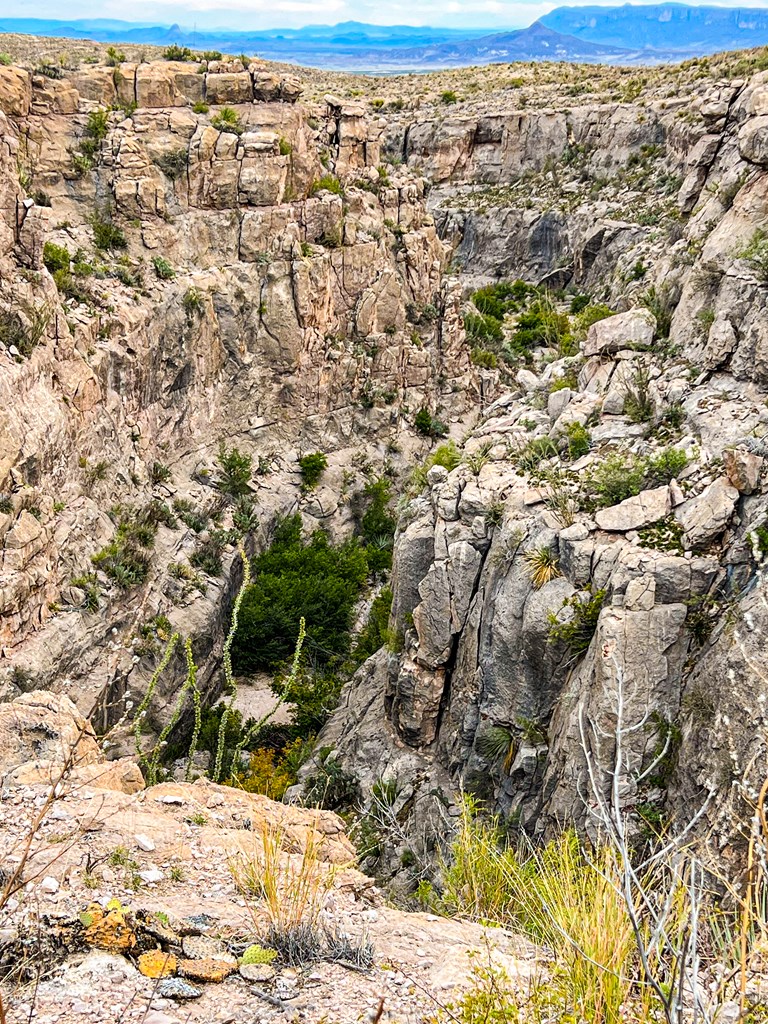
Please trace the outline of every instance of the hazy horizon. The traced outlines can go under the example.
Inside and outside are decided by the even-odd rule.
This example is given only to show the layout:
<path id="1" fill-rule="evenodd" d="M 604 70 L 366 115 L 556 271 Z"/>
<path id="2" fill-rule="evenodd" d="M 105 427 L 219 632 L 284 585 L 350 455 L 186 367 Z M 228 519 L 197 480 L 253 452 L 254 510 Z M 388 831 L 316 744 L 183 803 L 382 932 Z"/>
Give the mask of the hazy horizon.
<path id="1" fill-rule="evenodd" d="M 414 6 L 397 0 L 326 0 L 320 5 L 312 0 L 207 0 L 195 0 L 191 3 L 172 0 L 136 0 L 132 8 L 133 17 L 126 17 L 125 4 L 116 0 L 108 0 L 95 4 L 90 0 L 72 0 L 64 17 L 58 4 L 50 0 L 6 0 L 2 18 L 52 19 L 69 21 L 86 20 L 117 20 L 135 25 L 170 26 L 176 23 L 187 30 L 256 31 L 321 27 L 332 27 L 340 23 L 355 21 L 383 27 L 428 27 L 465 30 L 486 29 L 497 31 L 526 27 L 560 5 L 550 0 L 480 0 L 469 4 L 453 0 L 422 0 L 416 17 Z M 766 7 L 766 0 L 752 0 L 737 3 L 725 1 L 717 4 L 692 2 L 681 6 L 714 6 L 738 9 Z M 616 6 L 609 0 L 583 0 L 566 6 Z M 659 0 L 638 0 L 631 6 L 648 6 Z"/>

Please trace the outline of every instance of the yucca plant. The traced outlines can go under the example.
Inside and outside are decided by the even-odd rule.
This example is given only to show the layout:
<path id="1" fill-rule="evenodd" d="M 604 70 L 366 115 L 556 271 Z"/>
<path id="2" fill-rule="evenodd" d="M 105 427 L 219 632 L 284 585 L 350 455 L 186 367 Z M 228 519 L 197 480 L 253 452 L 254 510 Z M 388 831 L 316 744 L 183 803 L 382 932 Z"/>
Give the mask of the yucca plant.
<path id="1" fill-rule="evenodd" d="M 528 564 L 528 571 L 534 588 L 538 590 L 545 584 L 555 578 L 559 577 L 563 574 L 560 569 L 558 556 L 547 546 L 542 547 L 525 553 L 525 559 Z"/>
<path id="2" fill-rule="evenodd" d="M 517 746 L 515 738 L 509 729 L 502 726 L 491 726 L 478 735 L 475 746 L 479 754 L 492 764 L 501 764 L 505 774 L 508 774 L 516 753 Z"/>

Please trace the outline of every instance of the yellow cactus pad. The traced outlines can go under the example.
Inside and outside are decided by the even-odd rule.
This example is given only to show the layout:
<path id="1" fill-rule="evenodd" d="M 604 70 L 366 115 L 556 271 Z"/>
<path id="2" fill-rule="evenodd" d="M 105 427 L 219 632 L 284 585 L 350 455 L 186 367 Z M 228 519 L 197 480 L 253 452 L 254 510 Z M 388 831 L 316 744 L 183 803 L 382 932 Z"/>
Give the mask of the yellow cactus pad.
<path id="1" fill-rule="evenodd" d="M 97 903 L 92 903 L 79 917 L 85 928 L 84 937 L 87 944 L 92 947 L 106 950 L 112 953 L 123 953 L 132 949 L 136 944 L 137 939 L 133 928 L 125 913 L 122 909 L 112 909 L 105 913 L 102 907 Z"/>
<path id="2" fill-rule="evenodd" d="M 158 948 L 139 955 L 138 968 L 141 974 L 152 979 L 169 977 L 175 974 L 177 969 L 177 959 L 174 954 L 165 952 Z"/>

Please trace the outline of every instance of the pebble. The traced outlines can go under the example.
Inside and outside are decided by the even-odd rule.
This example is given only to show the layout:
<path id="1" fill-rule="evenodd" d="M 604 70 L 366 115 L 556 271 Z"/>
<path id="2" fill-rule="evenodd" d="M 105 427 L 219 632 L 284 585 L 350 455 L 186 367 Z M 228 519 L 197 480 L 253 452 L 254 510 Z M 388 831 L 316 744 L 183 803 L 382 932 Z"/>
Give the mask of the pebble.
<path id="1" fill-rule="evenodd" d="M 141 850 L 145 852 L 153 852 L 156 848 L 154 841 L 149 837 L 143 834 L 136 834 L 134 837 L 136 844 L 139 848 Z"/>
<path id="2" fill-rule="evenodd" d="M 151 868 L 138 872 L 139 877 L 147 884 L 150 884 L 158 882 L 162 880 L 164 876 L 162 871 L 156 868 Z"/>
<path id="3" fill-rule="evenodd" d="M 40 887 L 45 893 L 52 894 L 57 893 L 60 887 L 58 880 L 51 876 L 47 876 L 40 882 Z"/>

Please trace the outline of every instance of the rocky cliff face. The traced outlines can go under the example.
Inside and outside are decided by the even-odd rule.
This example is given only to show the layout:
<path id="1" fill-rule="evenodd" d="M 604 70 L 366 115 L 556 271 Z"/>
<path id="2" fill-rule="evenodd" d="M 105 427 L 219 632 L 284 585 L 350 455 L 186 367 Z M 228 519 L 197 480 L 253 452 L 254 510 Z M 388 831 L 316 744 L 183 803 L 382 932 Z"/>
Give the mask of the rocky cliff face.
<path id="1" fill-rule="evenodd" d="M 104 726 L 120 717 L 125 691 L 142 692 L 147 670 L 131 645 L 140 624 L 162 613 L 192 632 L 210 692 L 229 585 L 211 577 L 198 589 L 168 571 L 184 562 L 197 540 L 181 523 L 160 526 L 147 584 L 120 590 L 103 577 L 87 582 L 91 556 L 115 537 L 114 508 L 183 499 L 200 509 L 215 496 L 215 455 L 220 439 L 237 446 L 272 472 L 260 478 L 258 503 L 266 517 L 299 501 L 296 453 L 321 448 L 330 455 L 332 485 L 301 504 L 311 518 L 344 522 L 338 499 L 342 468 L 356 451 L 382 461 L 387 443 L 400 433 L 404 413 L 450 400 L 454 417 L 473 406 L 475 385 L 462 339 L 457 295 L 443 284 L 445 249 L 425 208 L 423 182 L 406 170 L 379 173 L 381 125 L 341 99 L 303 107 L 299 80 L 237 61 L 196 65 L 158 62 L 40 73 L 0 67 L 0 349 L 0 642 L 6 685 L 63 687 Z M 45 243 L 65 248 L 72 260 L 54 281 L 43 260 Z"/>
<path id="2" fill-rule="evenodd" d="M 344 474 L 354 459 L 392 460 L 404 471 L 426 454 L 408 426 L 421 405 L 441 412 L 464 456 L 457 469 L 434 468 L 404 508 L 394 553 L 392 643 L 359 669 L 320 741 L 372 796 L 381 777 L 397 781 L 398 842 L 429 856 L 457 811 L 456 792 L 466 786 L 530 831 L 546 833 L 568 818 L 589 825 L 589 763 L 611 764 L 618 701 L 632 730 L 619 768 L 622 798 L 640 821 L 697 810 L 727 850 L 765 748 L 761 648 L 766 374 L 766 74 L 729 73 L 725 65 L 660 72 L 649 81 L 587 82 L 579 69 L 534 72 L 455 106 L 435 94 L 367 106 L 350 92 L 405 88 L 403 83 L 337 82 L 339 94 L 304 103 L 295 75 L 256 64 L 127 63 L 42 74 L 0 66 L 0 581 L 2 660 L 7 696 L 37 683 L 68 692 L 99 726 L 112 725 L 147 684 L 151 663 L 135 650 L 139 626 L 161 613 L 193 634 L 205 697 L 215 694 L 222 629 L 237 576 L 232 545 L 224 550 L 224 574 L 199 581 L 186 562 L 201 537 L 178 523 L 160 522 L 146 581 L 123 590 L 90 566 L 90 556 L 113 541 L 122 508 L 181 499 L 200 509 L 215 497 L 215 454 L 222 438 L 262 461 L 255 494 L 262 518 L 298 504 L 307 519 L 347 528 Z M 524 370 L 473 366 L 462 326 L 462 286 L 516 276 L 589 294 L 616 313 L 582 331 L 577 355 L 540 344 Z M 317 448 L 331 455 L 324 486 L 308 498 L 298 488 L 296 454 Z M 600 475 L 605 466 L 634 481 L 628 496 Z M 56 252 L 44 242 L 68 249 L 67 272 L 54 277 Z M 179 678 L 172 671 L 158 696 L 171 704 Z M 573 448 L 574 428 L 588 434 L 587 451 Z"/>
<path id="3" fill-rule="evenodd" d="M 434 467 L 426 491 L 410 501 L 395 544 L 393 625 L 403 649 L 381 652 L 357 674 L 320 741 L 361 777 L 374 802 L 379 778 L 398 780 L 399 844 L 426 852 L 443 837 L 461 787 L 490 800 L 510 822 L 542 835 L 571 820 L 590 828 L 595 766 L 600 787 L 616 768 L 623 805 L 640 825 L 673 817 L 682 824 L 704 809 L 700 824 L 727 857 L 737 855 L 739 830 L 756 790 L 765 749 L 765 675 L 759 664 L 765 600 L 761 570 L 767 503 L 761 492 L 766 425 L 764 356 L 766 283 L 760 260 L 768 161 L 761 149 L 768 76 L 703 82 L 686 101 L 664 99 L 652 89 L 630 103 L 584 107 L 562 96 L 561 107 L 477 115 L 475 104 L 392 128 L 386 145 L 435 182 L 428 201 L 458 269 L 472 284 L 516 276 L 590 293 L 621 313 L 589 328 L 577 359 L 541 349 L 464 441 L 464 463 L 450 473 Z M 673 473 L 647 476 L 640 494 L 623 501 L 584 502 L 583 480 L 617 458 L 625 473 L 640 460 L 657 460 L 672 447 L 686 455 Z M 592 450 L 573 459 L 566 440 L 574 423 L 588 428 Z M 645 424 L 626 414 L 643 376 L 648 406 Z M 581 626 L 595 612 L 583 645 L 563 642 L 562 621 Z M 617 768 L 615 730 L 620 709 L 628 730 Z M 531 445 L 553 444 L 533 467 Z M 555 571 L 538 578 L 533 569 L 548 563 Z"/>

